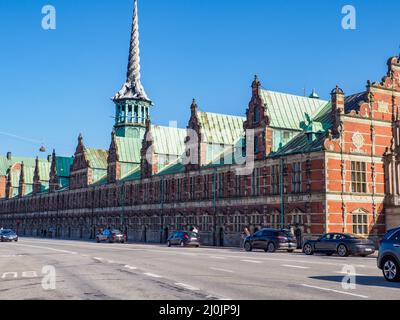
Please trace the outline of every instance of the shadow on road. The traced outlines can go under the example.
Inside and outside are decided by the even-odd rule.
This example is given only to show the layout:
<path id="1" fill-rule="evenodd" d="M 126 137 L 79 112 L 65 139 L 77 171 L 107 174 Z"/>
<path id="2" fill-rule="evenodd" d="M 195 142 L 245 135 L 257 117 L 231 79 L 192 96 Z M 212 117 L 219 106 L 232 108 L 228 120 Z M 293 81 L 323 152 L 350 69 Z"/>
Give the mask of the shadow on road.
<path id="1" fill-rule="evenodd" d="M 383 277 L 371 276 L 357 276 L 356 279 L 356 284 L 358 285 L 371 286 L 380 287 L 391 288 L 395 288 L 400 289 L 400 283 L 391 283 L 387 281 Z M 335 282 L 341 283 L 344 279 L 345 275 L 341 276 L 317 276 L 309 277 L 310 279 L 326 281 Z"/>

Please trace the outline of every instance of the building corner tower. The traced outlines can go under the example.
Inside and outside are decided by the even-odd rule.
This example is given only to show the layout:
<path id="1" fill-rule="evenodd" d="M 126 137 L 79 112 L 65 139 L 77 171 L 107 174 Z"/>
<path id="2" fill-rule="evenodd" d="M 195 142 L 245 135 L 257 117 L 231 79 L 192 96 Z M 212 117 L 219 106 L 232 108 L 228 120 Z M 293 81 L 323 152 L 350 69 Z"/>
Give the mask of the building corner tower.
<path id="1" fill-rule="evenodd" d="M 146 122 L 150 117 L 150 107 L 152 106 L 152 102 L 148 97 L 141 83 L 140 62 L 139 36 L 138 13 L 137 0 L 134 0 L 134 7 L 130 45 L 127 78 L 120 91 L 112 98 L 115 105 L 115 124 L 114 126 L 117 137 L 121 137 L 134 138 L 142 140 L 143 139 L 146 127 Z"/>

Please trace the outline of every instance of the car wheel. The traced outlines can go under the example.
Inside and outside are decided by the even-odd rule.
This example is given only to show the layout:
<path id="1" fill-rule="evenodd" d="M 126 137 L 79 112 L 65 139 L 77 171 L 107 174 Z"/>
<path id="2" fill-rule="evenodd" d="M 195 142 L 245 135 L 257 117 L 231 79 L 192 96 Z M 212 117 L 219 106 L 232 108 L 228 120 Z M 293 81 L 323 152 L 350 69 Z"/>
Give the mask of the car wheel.
<path id="1" fill-rule="evenodd" d="M 343 244 L 342 244 L 338 246 L 337 252 L 340 257 L 347 257 L 349 254 L 347 247 Z"/>
<path id="2" fill-rule="evenodd" d="M 276 248 L 274 243 L 272 242 L 271 241 L 268 245 L 267 250 L 268 248 L 267 252 L 272 253 L 276 251 Z"/>
<path id="3" fill-rule="evenodd" d="M 251 252 L 252 250 L 252 246 L 250 242 L 246 242 L 244 247 L 247 252 Z"/>
<path id="4" fill-rule="evenodd" d="M 311 245 L 312 244 L 306 243 L 308 244 L 305 244 L 303 248 L 303 252 L 307 255 L 313 255 L 314 253 L 313 249 Z"/>
<path id="5" fill-rule="evenodd" d="M 184 247 L 185 245 L 183 241 L 181 241 L 180 244 L 181 247 Z"/>
<path id="6" fill-rule="evenodd" d="M 96 238 L 96 242 L 99 243 L 100 243 L 100 242 L 99 238 Z"/>
<path id="7" fill-rule="evenodd" d="M 171 242 L 169 240 L 167 243 L 168 248 L 169 247 L 171 247 Z"/>
<path id="8" fill-rule="evenodd" d="M 16 239 L 15 242 L 18 242 L 18 239 Z"/>
<path id="9" fill-rule="evenodd" d="M 383 269 L 383 274 L 386 280 L 390 282 L 399 282 L 400 280 L 400 268 L 398 264 L 394 259 L 389 257 L 390 258 L 385 259 L 384 261 L 382 271 Z"/>

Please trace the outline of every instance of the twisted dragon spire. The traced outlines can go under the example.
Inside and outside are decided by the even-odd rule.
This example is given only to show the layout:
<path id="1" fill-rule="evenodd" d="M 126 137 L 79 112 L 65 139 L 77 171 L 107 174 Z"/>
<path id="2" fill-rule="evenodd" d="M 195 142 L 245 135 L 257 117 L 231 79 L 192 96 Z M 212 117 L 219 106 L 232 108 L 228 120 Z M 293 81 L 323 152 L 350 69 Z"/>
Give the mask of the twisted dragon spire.
<path id="1" fill-rule="evenodd" d="M 120 91 L 115 95 L 114 100 L 127 99 L 140 99 L 150 101 L 142 85 L 141 81 L 141 77 L 140 56 L 139 37 L 139 33 L 138 12 L 137 0 L 134 0 L 134 9 L 132 21 L 132 26 L 130 44 L 129 59 L 128 63 L 127 78 L 125 83 Z"/>

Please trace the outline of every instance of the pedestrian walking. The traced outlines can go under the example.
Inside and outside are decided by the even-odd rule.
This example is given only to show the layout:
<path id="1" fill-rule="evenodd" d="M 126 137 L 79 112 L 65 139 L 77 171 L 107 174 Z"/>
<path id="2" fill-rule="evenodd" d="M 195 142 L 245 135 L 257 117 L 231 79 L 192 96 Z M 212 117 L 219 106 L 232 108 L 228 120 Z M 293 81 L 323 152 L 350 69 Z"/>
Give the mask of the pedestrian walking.
<path id="1" fill-rule="evenodd" d="M 248 236 L 252 235 L 251 234 L 248 228 L 246 227 L 245 227 L 242 233 L 241 249 L 244 249 L 245 240 Z"/>

